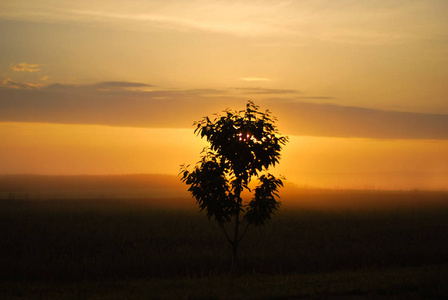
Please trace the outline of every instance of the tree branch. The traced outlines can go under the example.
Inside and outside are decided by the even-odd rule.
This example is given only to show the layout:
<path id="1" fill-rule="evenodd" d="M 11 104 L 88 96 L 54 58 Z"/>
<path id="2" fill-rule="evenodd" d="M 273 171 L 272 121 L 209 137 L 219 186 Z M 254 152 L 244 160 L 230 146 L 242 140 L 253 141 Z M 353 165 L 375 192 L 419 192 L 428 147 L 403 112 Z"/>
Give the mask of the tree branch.
<path id="1" fill-rule="evenodd" d="M 228 241 L 232 244 L 233 244 L 233 243 L 228 234 L 226 230 L 225 229 L 224 225 L 221 223 L 220 222 L 220 227 L 222 228 L 225 235 Z"/>
<path id="2" fill-rule="evenodd" d="M 246 226 L 242 234 L 238 240 L 238 243 L 242 240 L 246 233 L 250 225 L 248 221 L 246 224 Z"/>

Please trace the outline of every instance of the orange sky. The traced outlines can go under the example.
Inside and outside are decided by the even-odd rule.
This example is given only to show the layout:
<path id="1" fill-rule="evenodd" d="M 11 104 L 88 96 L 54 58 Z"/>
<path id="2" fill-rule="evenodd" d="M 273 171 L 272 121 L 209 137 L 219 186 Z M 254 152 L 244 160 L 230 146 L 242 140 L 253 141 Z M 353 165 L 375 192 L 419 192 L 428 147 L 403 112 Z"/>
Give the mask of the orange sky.
<path id="1" fill-rule="evenodd" d="M 44 174 L 127 174 L 131 173 L 178 174 L 180 164 L 193 164 L 199 160 L 199 153 L 205 145 L 204 141 L 194 135 L 192 129 L 163 129 L 118 127 L 95 125 L 62 125 L 35 123 L 1 123 L 0 128 L 0 140 L 9 141 L 2 146 L 3 154 L 0 158 L 3 172 L 9 174 L 21 173 Z M 448 141 L 432 140 L 395 140 L 355 138 L 315 137 L 296 136 L 291 135 L 289 143 L 285 146 L 281 161 L 274 171 L 285 176 L 288 181 L 299 186 L 315 187 L 375 189 L 381 188 L 394 189 L 445 189 L 448 170 Z"/>
<path id="2" fill-rule="evenodd" d="M 136 0 L 125 1 L 19 1 L 7 0 L 0 3 L 0 173 L 74 174 L 177 173 L 180 164 L 197 162 L 203 143 L 193 133 L 191 123 L 226 108 L 242 109 L 249 98 L 277 116 L 280 132 L 291 137 L 277 171 L 297 185 L 346 188 L 446 189 L 448 178 L 448 2 L 443 0 L 315 1 L 171 1 L 152 2 Z"/>

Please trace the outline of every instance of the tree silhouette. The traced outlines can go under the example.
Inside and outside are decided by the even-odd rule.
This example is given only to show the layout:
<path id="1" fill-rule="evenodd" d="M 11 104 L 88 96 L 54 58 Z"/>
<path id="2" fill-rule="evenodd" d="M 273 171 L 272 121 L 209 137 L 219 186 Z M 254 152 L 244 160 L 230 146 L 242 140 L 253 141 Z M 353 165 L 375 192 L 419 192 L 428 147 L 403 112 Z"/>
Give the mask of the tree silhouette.
<path id="1" fill-rule="evenodd" d="M 214 218 L 222 229 L 232 248 L 232 256 L 231 273 L 235 270 L 238 260 L 238 246 L 250 225 L 260 226 L 266 224 L 270 218 L 280 207 L 280 202 L 276 200 L 279 187 L 283 185 L 282 180 L 266 172 L 268 168 L 278 163 L 282 146 L 288 141 L 287 137 L 279 135 L 275 122 L 269 111 L 260 112 L 259 107 L 249 100 L 245 110 L 237 111 L 225 110 L 223 115 L 217 115 L 212 122 L 208 116 L 193 124 L 196 126 L 195 133 L 208 141 L 210 145 L 203 150 L 201 159 L 191 172 L 186 165 L 181 167 L 181 180 L 187 184 L 201 211 L 205 211 L 209 218 Z M 249 184 L 253 178 L 258 179 L 258 184 L 254 189 L 254 197 L 249 201 L 243 201 L 242 194 L 243 190 L 251 191 Z M 234 224 L 230 228 L 233 232 L 229 233 L 226 228 L 228 223 Z"/>

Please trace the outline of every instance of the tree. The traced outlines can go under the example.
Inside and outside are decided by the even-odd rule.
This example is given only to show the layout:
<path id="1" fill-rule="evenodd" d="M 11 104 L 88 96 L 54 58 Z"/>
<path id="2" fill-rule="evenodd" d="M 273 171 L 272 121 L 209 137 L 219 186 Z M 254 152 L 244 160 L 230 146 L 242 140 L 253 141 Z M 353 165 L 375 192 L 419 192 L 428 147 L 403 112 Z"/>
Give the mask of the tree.
<path id="1" fill-rule="evenodd" d="M 232 257 L 231 272 L 235 270 L 238 259 L 238 245 L 251 225 L 258 226 L 265 225 L 279 208 L 281 203 L 277 200 L 279 187 L 283 186 L 282 180 L 268 173 L 268 168 L 278 163 L 282 147 L 289 139 L 284 136 L 280 136 L 275 125 L 275 119 L 268 110 L 263 113 L 253 102 L 249 100 L 245 110 L 237 111 L 225 110 L 223 115 L 217 115 L 212 122 L 209 117 L 204 117 L 201 121 L 193 123 L 196 127 L 195 133 L 208 141 L 210 145 L 203 150 L 201 159 L 191 172 L 186 165 L 181 167 L 181 180 L 190 186 L 188 190 L 196 200 L 201 212 L 205 211 L 209 219 L 213 217 L 222 229 L 232 248 Z M 243 190 L 251 191 L 249 184 L 253 178 L 258 179 L 258 184 L 254 189 L 254 197 L 249 201 L 243 201 L 242 196 Z M 228 223 L 233 223 L 231 235 L 226 228 Z"/>

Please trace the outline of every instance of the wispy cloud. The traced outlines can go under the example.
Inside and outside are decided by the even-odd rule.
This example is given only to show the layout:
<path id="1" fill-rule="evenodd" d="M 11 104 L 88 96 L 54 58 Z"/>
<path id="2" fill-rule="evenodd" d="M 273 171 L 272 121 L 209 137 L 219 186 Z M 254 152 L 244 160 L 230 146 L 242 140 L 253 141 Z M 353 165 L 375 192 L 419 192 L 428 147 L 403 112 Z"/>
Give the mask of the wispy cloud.
<path id="1" fill-rule="evenodd" d="M 301 97 L 296 97 L 296 99 L 309 100 L 331 100 L 336 99 L 336 97 L 328 96 L 299 96 Z"/>
<path id="2" fill-rule="evenodd" d="M 13 89 L 37 89 L 42 87 L 46 85 L 44 85 L 40 83 L 36 83 L 22 82 L 16 81 L 9 78 L 4 79 L 0 80 L 0 88 Z"/>
<path id="3" fill-rule="evenodd" d="M 446 16 L 440 13 L 448 8 L 446 1 L 354 1 L 350 0 L 282 1 L 256 0 L 238 1 L 205 1 L 199 0 L 183 1 L 177 0 L 153 3 L 149 1 L 130 1 L 126 3 L 114 0 L 99 3 L 90 1 L 39 1 L 32 5 L 25 1 L 5 0 L 0 13 L 0 18 L 49 23 L 74 23 L 86 25 L 116 27 L 123 29 L 150 31 L 159 28 L 181 31 L 195 31 L 221 33 L 242 36 L 289 38 L 297 40 L 320 40 L 341 43 L 380 44 L 400 43 L 405 41 L 427 39 L 447 36 Z M 434 15 L 437 19 L 427 18 Z"/>
<path id="4" fill-rule="evenodd" d="M 50 4 L 46 3 L 31 6 L 24 3 L 9 2 L 0 13 L 0 18 L 24 20 L 48 23 L 78 23 L 99 26 L 108 26 L 147 31 L 156 28 L 164 28 L 182 31 L 200 31 L 225 33 L 243 36 L 254 36 L 279 34 L 279 29 L 271 17 L 281 10 L 285 2 L 262 1 L 264 3 L 224 1 L 203 1 L 199 0 L 183 1 L 175 1 L 171 3 L 130 3 L 125 4 L 111 0 L 104 5 L 98 4 L 93 5 L 88 0 L 81 4 L 68 1 L 62 1 Z"/>
<path id="5" fill-rule="evenodd" d="M 117 81 L 107 81 L 105 82 L 101 82 L 93 85 L 93 86 L 98 87 L 115 87 L 119 88 L 138 87 L 151 87 L 153 86 L 148 84 L 135 82 Z"/>
<path id="6" fill-rule="evenodd" d="M 115 92 L 120 91 L 130 91 L 141 92 L 152 91 L 153 85 L 143 83 L 122 81 L 105 81 L 103 82 L 99 82 L 94 84 L 86 85 L 63 84 L 57 83 L 52 84 L 43 86 L 44 89 L 55 90 L 85 91 Z"/>
<path id="7" fill-rule="evenodd" d="M 245 78 L 240 78 L 240 80 L 250 82 L 258 82 L 269 81 L 271 80 L 267 78 L 255 77 L 243 77 Z"/>
<path id="8" fill-rule="evenodd" d="M 105 82 L 101 82 L 90 86 L 92 87 L 99 90 L 109 91 L 112 90 L 126 90 L 147 91 L 151 91 L 153 86 L 148 84 L 134 82 L 116 81 L 109 81 Z"/>
<path id="9" fill-rule="evenodd" d="M 30 90 L 24 85 L 20 87 L 15 81 L 0 89 L 0 121 L 44 122 L 57 123 L 88 124 L 99 124 L 119 126 L 169 128 L 189 128 L 194 120 L 201 118 L 202 114 L 221 110 L 227 107 L 235 107 L 235 99 L 231 96 L 224 96 L 226 91 L 209 89 L 159 89 L 150 91 L 129 89 L 130 86 L 150 86 L 149 84 L 126 82 L 101 82 L 96 84 L 84 85 L 50 84 L 39 89 Z M 113 89 L 106 89 L 101 87 L 116 87 Z"/>
<path id="10" fill-rule="evenodd" d="M 42 65 L 37 64 L 19 63 L 17 64 L 10 64 L 11 69 L 16 72 L 36 72 L 40 70 L 40 68 L 38 68 Z"/>
<path id="11" fill-rule="evenodd" d="M 229 107 L 234 108 L 244 107 L 248 94 L 235 94 L 234 90 L 194 89 L 163 89 L 159 87 L 152 91 L 129 90 L 128 87 L 150 87 L 150 84 L 130 82 L 104 82 L 88 85 L 71 85 L 55 84 L 39 87 L 33 87 L 6 78 L 0 82 L 0 121 L 67 123 L 144 127 L 189 128 L 194 120 L 198 120 L 202 117 Z M 293 90 L 285 90 L 281 97 L 274 100 L 264 98 L 256 101 L 261 107 L 270 109 L 278 119 L 284 133 L 296 135 L 342 137 L 355 137 L 389 139 L 439 139 L 448 140 L 448 115 L 424 114 L 377 110 L 358 107 L 350 107 L 327 104 L 319 104 L 298 102 L 296 95 L 287 93 L 298 92 Z M 248 90 L 254 94 L 260 92 L 268 94 L 279 93 L 280 90 L 256 90 Z M 114 87 L 114 89 L 105 89 L 100 87 Z"/>
<path id="12" fill-rule="evenodd" d="M 355 107 L 341 106 L 330 104 L 321 104 L 297 102 L 289 102 L 288 101 L 272 103 L 278 113 L 278 117 L 291 133 L 296 135 L 338 137 L 354 137 L 384 139 L 448 139 L 448 115 L 438 114 L 427 114 L 392 111 Z"/>
<path id="13" fill-rule="evenodd" d="M 234 91 L 244 94 L 262 95 L 283 94 L 296 94 L 300 92 L 296 90 L 284 89 L 277 89 L 257 88 L 235 88 Z"/>

